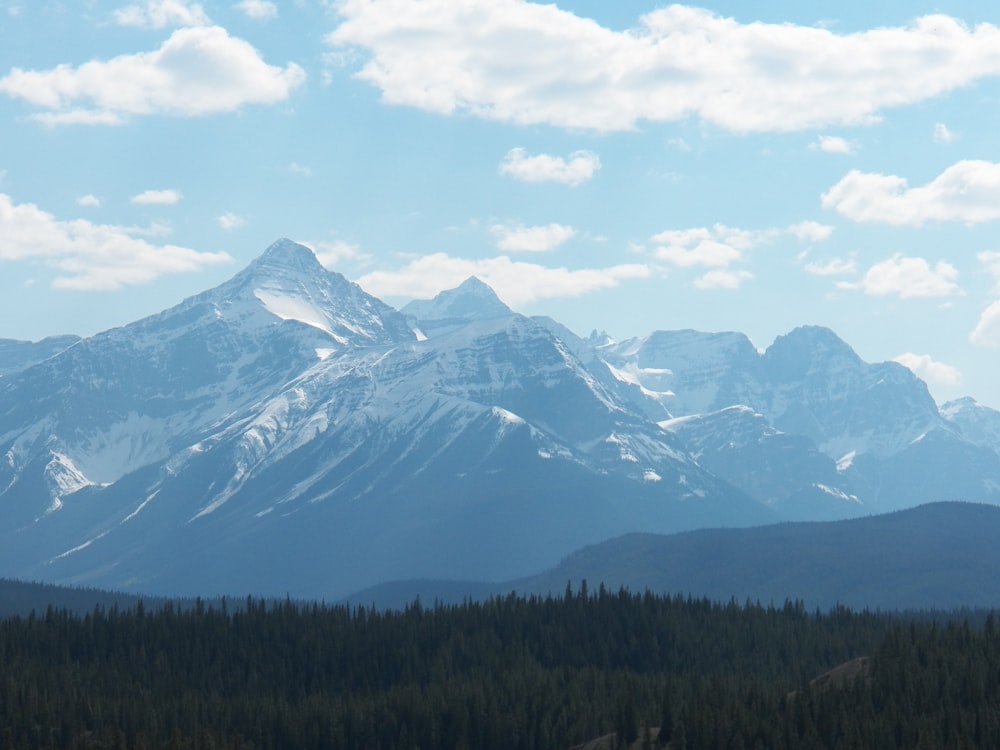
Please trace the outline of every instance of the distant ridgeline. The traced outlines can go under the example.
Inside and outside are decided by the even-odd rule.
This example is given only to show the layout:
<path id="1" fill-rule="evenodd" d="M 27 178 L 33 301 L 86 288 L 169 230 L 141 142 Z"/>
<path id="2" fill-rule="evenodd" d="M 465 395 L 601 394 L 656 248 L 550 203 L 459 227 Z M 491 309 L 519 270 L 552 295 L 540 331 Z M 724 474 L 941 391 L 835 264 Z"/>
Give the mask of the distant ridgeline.
<path id="1" fill-rule="evenodd" d="M 400 611 L 244 600 L 236 606 L 102 608 L 81 616 L 57 609 L 0 619 L 0 747 L 257 748 L 510 748 L 563 750 L 609 734 L 611 743 L 669 743 L 670 748 L 745 747 L 790 748 L 833 747 L 1000 747 L 1000 636 L 993 613 L 978 612 L 975 623 L 841 610 L 813 614 L 795 601 L 772 607 L 587 589 L 585 583 L 559 597 L 496 597 L 483 602 L 425 607 L 417 601 Z M 849 661 L 852 668 L 830 671 Z"/>

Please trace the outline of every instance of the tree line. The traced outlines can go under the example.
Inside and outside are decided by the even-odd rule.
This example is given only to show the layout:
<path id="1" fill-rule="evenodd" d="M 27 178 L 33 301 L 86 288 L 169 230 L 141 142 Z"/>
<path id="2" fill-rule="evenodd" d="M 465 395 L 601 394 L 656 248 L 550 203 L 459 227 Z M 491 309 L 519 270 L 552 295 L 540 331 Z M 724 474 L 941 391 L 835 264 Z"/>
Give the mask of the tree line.
<path id="1" fill-rule="evenodd" d="M 911 617 L 844 609 L 810 613 L 799 601 L 776 606 L 589 588 L 583 583 L 559 596 L 505 596 L 453 605 L 414 603 L 400 610 L 257 600 L 176 606 L 97 607 L 82 616 L 59 608 L 0 620 L 0 750 L 28 748 L 317 748 L 498 748 L 561 750 L 613 732 L 621 745 L 632 742 L 676 748 L 947 748 L 1000 747 L 1000 639 L 994 615 Z M 814 677 L 859 656 L 871 656 L 863 673 L 837 686 L 809 685 Z"/>

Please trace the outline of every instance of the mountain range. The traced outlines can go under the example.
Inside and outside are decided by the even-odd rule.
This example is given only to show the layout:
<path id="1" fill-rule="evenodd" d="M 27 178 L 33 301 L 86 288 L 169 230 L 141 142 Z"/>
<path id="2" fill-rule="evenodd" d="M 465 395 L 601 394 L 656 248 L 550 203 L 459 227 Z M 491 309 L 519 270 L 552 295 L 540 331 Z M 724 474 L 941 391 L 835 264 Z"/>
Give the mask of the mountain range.
<path id="1" fill-rule="evenodd" d="M 943 500 L 1000 503 L 1000 413 L 967 399 L 937 406 L 920 378 L 898 363 L 865 363 L 828 328 L 797 327 L 760 352 L 744 334 L 664 331 L 616 342 L 596 332 L 582 339 L 552 319 L 519 316 L 478 279 L 396 310 L 320 264 L 308 248 L 282 239 L 229 281 L 151 317 L 83 339 L 67 336 L 33 343 L 0 340 L 0 576 L 178 596 L 252 593 L 332 600 L 364 587 L 406 577 L 502 581 L 535 574 L 583 547 L 634 532 L 664 534 L 713 527 L 749 527 L 791 520 L 832 520 L 879 514 Z"/>

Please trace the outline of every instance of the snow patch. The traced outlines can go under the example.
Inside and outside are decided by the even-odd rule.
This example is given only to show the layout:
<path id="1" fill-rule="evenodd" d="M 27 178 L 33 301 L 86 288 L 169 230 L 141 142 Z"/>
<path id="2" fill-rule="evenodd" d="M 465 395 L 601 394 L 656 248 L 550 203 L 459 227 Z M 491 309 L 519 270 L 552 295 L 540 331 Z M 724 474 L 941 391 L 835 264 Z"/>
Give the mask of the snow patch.
<path id="1" fill-rule="evenodd" d="M 655 470 L 647 469 L 643 475 L 643 480 L 647 482 L 658 482 L 662 480 L 662 478 Z"/>
<path id="2" fill-rule="evenodd" d="M 851 502 L 858 504 L 861 504 L 859 498 L 855 495 L 847 493 L 839 489 L 830 487 L 826 485 L 818 483 L 814 483 L 813 486 L 825 493 L 830 495 L 838 499 Z"/>
<path id="3" fill-rule="evenodd" d="M 323 310 L 302 297 L 294 297 L 258 288 L 254 293 L 256 297 L 264 306 L 267 311 L 284 320 L 295 320 L 309 325 L 325 332 L 342 345 L 346 345 L 346 340 L 331 331 L 329 318 Z"/>
<path id="4" fill-rule="evenodd" d="M 853 450 L 840 457 L 836 463 L 837 471 L 842 472 L 850 468 L 857 454 L 857 451 Z"/>
<path id="5" fill-rule="evenodd" d="M 500 418 L 505 424 L 525 424 L 525 420 L 519 416 L 501 407 L 494 406 L 490 409 L 493 415 Z"/>
<path id="6" fill-rule="evenodd" d="M 124 524 L 137 516 L 158 494 L 160 490 L 156 490 L 151 494 L 141 503 L 136 508 L 136 509 L 122 520 L 120 524 Z"/>
<path id="7" fill-rule="evenodd" d="M 95 537 L 60 554 L 50 559 L 50 563 L 54 562 L 57 560 L 62 559 L 85 549 L 108 534 L 108 531 L 105 531 Z"/>

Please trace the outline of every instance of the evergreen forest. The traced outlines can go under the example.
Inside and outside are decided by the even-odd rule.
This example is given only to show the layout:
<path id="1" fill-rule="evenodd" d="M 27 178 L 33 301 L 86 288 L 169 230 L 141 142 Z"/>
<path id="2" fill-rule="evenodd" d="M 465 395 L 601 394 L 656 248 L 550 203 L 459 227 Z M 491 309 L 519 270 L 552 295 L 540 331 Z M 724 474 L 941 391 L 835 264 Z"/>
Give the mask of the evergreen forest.
<path id="1" fill-rule="evenodd" d="M 584 582 L 560 596 L 506 596 L 451 605 L 413 603 L 401 610 L 257 600 L 94 609 L 82 615 L 58 608 L 0 619 L 0 750 L 35 748 L 318 749 L 322 748 L 567 750 L 608 734 L 610 746 L 690 748 L 1000 748 L 1000 634 L 993 613 L 901 615 L 844 609 L 810 612 L 798 601 L 776 606 L 587 588 Z M 857 669 L 830 672 L 846 662 Z"/>

